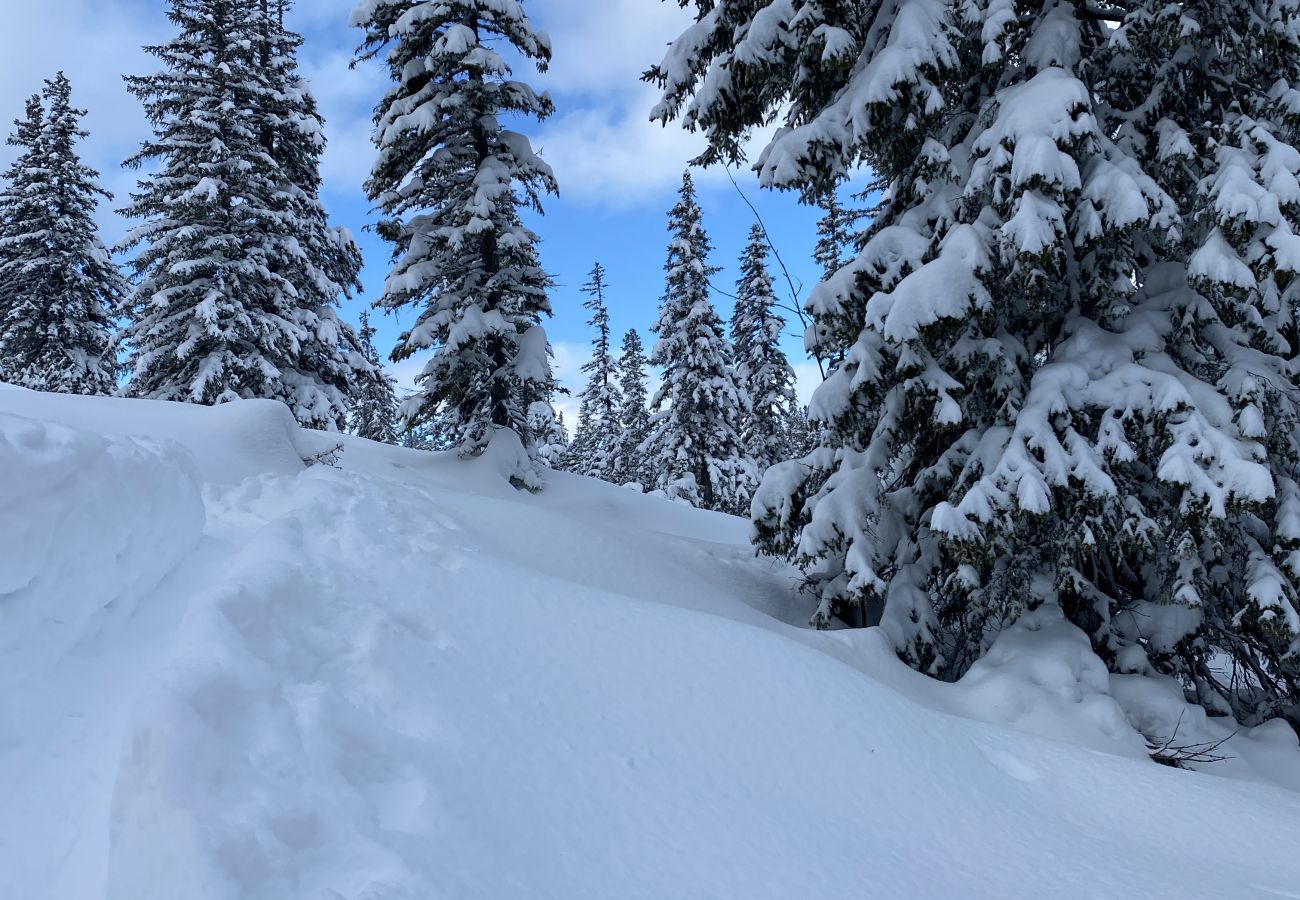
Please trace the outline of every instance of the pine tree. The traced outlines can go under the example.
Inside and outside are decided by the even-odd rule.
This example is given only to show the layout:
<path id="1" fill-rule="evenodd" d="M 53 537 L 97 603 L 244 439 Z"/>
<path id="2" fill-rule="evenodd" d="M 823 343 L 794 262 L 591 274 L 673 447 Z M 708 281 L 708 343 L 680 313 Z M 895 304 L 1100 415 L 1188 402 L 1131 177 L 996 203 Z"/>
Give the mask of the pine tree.
<path id="1" fill-rule="evenodd" d="M 339 321 L 332 308 L 339 294 L 355 284 L 359 256 L 348 238 L 327 228 L 317 199 L 320 122 L 292 61 L 298 40 L 273 22 L 263 0 L 171 0 L 168 16 L 180 33 L 164 44 L 145 48 L 163 63 L 160 73 L 126 78 L 129 90 L 142 101 L 155 133 L 126 164 L 155 164 L 159 170 L 142 181 L 124 213 L 145 222 L 129 234 L 122 249 L 139 249 L 133 263 L 139 277 L 130 302 L 131 323 L 124 334 L 133 370 L 128 395 L 211 404 L 242 398 L 282 399 L 305 427 L 338 428 L 346 421 L 355 367 L 360 361 L 355 334 Z"/>
<path id="2" fill-rule="evenodd" d="M 753 224 L 747 246 L 741 258 L 741 273 L 731 325 L 736 374 L 749 400 L 749 407 L 743 416 L 742 435 L 746 452 L 760 473 L 775 463 L 790 458 L 797 406 L 794 388 L 795 374 L 779 344 L 785 322 L 774 310 L 776 302 L 771 278 L 766 266 L 768 247 L 763 226 Z"/>
<path id="3" fill-rule="evenodd" d="M 666 288 L 654 332 L 660 337 L 651 355 L 651 362 L 664 368 L 664 382 L 650 405 L 657 411 L 644 447 L 646 463 L 659 489 L 708 509 L 739 512 L 745 508 L 755 479 L 753 463 L 746 457 L 740 427 L 750 403 L 732 365 L 731 348 L 724 335 L 722 323 L 709 299 L 709 276 L 719 271 L 706 262 L 711 245 L 704 231 L 691 177 L 686 173 L 680 191 L 680 200 L 669 213 L 670 244 L 666 266 Z"/>
<path id="4" fill-rule="evenodd" d="M 116 362 L 110 347 L 112 321 L 127 287 L 98 235 L 93 218 L 99 197 L 112 198 L 97 182 L 98 173 L 81 163 L 75 145 L 88 134 L 79 124 L 86 111 L 71 106 L 71 86 L 63 72 L 46 81 L 42 94 L 31 98 L 10 144 L 22 150 L 6 175 L 7 187 L 0 195 L 0 380 L 36 389 L 77 394 L 109 394 L 116 390 Z"/>
<path id="5" fill-rule="evenodd" d="M 396 427 L 398 412 L 398 402 L 395 390 L 395 380 L 387 374 L 373 342 L 375 330 L 369 323 L 368 314 L 363 311 L 360 319 L 361 327 L 359 333 L 360 351 L 370 370 L 357 374 L 358 383 L 353 393 L 353 406 L 350 417 L 350 427 L 353 433 L 370 440 L 393 444 L 398 442 Z"/>
<path id="6" fill-rule="evenodd" d="M 497 428 L 513 428 L 531 451 L 536 443 L 526 420 L 529 404 L 551 392 L 547 338 L 539 320 L 550 312 L 547 290 L 551 282 L 538 263 L 537 236 L 520 222 L 521 209 L 540 210 L 540 194 L 557 190 L 551 170 L 533 151 L 526 137 L 502 126 L 502 116 L 545 118 L 553 110 L 549 97 L 510 77 L 512 71 L 495 46 L 501 44 L 544 71 L 551 53 L 547 36 L 534 30 L 520 3 L 491 0 L 363 0 L 352 13 L 352 24 L 366 30 L 359 58 L 371 59 L 383 51 L 394 84 L 377 107 L 375 141 L 380 153 L 365 187 L 386 216 L 378 231 L 394 245 L 394 264 L 379 304 L 392 309 L 415 306 L 420 314 L 395 351 L 396 359 L 433 350 L 420 378 L 420 391 L 404 405 L 406 419 L 414 424 L 442 415 L 456 430 L 463 453 L 479 453 Z M 531 473 L 522 470 L 515 475 L 527 483 Z"/>
<path id="7" fill-rule="evenodd" d="M 619 413 L 620 434 L 612 481 L 619 484 L 634 483 L 647 484 L 647 473 L 640 448 L 650 434 L 650 415 L 648 405 L 648 384 L 645 369 L 647 363 L 641 339 L 636 329 L 630 329 L 623 338 L 621 355 L 618 362 L 618 378 L 622 401 Z"/>
<path id="8" fill-rule="evenodd" d="M 823 444 L 805 459 L 772 468 L 754 503 L 760 548 L 796 557 L 821 596 L 818 623 L 840 610 L 864 605 L 911 664 L 942 677 L 958 677 L 1007 623 L 1037 606 L 1057 605 L 1115 671 L 1172 674 L 1208 709 L 1250 723 L 1299 709 L 1300 413 L 1294 364 L 1300 242 L 1293 230 L 1300 208 L 1300 24 L 1291 3 L 1213 0 L 1019 4 L 897 0 L 866 2 L 724 0 L 699 4 L 700 18 L 648 75 L 665 90 L 659 118 L 682 117 L 709 137 L 704 159 L 737 160 L 748 129 L 784 113 L 786 122 L 757 162 L 763 182 L 819 197 L 862 163 L 888 180 L 889 191 L 856 259 L 812 293 L 813 344 L 844 359 L 813 399 Z"/>
<path id="9" fill-rule="evenodd" d="M 596 262 L 582 291 L 588 295 L 583 307 L 593 312 L 588 324 L 595 329 L 592 358 L 581 367 L 588 376 L 588 381 L 580 396 L 579 425 L 567 458 L 566 468 L 576 473 L 613 481 L 617 476 L 618 445 L 622 435 L 620 418 L 622 402 L 614 361 L 610 352 L 610 332 L 608 311 L 605 301 L 605 270 Z"/>

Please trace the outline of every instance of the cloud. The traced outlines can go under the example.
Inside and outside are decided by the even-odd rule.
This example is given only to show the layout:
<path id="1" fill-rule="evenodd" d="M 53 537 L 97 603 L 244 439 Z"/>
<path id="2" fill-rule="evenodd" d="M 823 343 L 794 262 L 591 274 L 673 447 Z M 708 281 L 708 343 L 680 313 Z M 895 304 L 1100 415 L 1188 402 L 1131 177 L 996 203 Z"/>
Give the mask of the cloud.
<path id="1" fill-rule="evenodd" d="M 313 28 L 346 26 L 351 12 L 357 5 L 358 0 L 299 0 L 291 6 L 287 20 L 287 24 L 296 30 L 305 31 Z M 351 32 L 357 37 L 356 43 L 360 42 L 361 30 Z"/>
<path id="2" fill-rule="evenodd" d="M 73 104 L 88 110 L 82 125 L 91 133 L 79 148 L 83 160 L 102 174 L 102 184 L 116 195 L 116 204 L 101 204 L 98 216 L 106 241 L 113 242 L 125 231 L 126 223 L 111 210 L 125 201 L 138 176 L 121 168 L 121 161 L 137 149 L 141 138 L 148 133 L 148 124 L 138 101 L 128 93 L 121 74 L 145 74 L 156 69 L 156 61 L 144 52 L 141 45 L 164 40 L 169 28 L 160 3 L 141 7 L 84 0 L 62 0 L 54 2 L 8 4 L 4 31 L 0 35 L 0 120 L 6 123 L 22 114 L 24 99 L 41 89 L 44 80 L 62 69 L 71 80 Z M 0 163 L 7 166 L 17 153 L 15 148 L 0 144 Z"/>
<path id="3" fill-rule="evenodd" d="M 304 44 L 300 65 L 326 123 L 327 148 L 321 163 L 321 172 L 327 191 L 360 195 L 376 153 L 372 141 L 372 110 L 389 86 L 386 74 L 378 64 L 364 64 L 353 69 L 349 67 L 352 56 L 350 50 L 325 46 L 316 41 Z"/>
<path id="4" fill-rule="evenodd" d="M 571 437 L 577 424 L 580 403 L 579 394 L 585 384 L 585 379 L 580 367 L 590 359 L 590 349 L 588 345 L 575 342 L 551 341 L 553 355 L 552 362 L 553 373 L 560 386 L 567 389 L 568 393 L 557 393 L 552 401 L 553 407 L 562 414 Z"/>
<path id="5" fill-rule="evenodd" d="M 668 42 L 675 38 L 693 18 L 676 3 L 647 0 L 539 0 L 530 7 L 530 19 L 550 34 L 553 47 L 553 60 L 547 73 L 537 80 L 544 89 L 592 98 L 626 95 L 639 89 L 641 72 L 661 59 Z"/>
<path id="6" fill-rule="evenodd" d="M 554 93 L 558 114 L 531 131 L 534 146 L 555 170 L 564 197 L 580 204 L 622 210 L 662 201 L 664 193 L 676 187 L 690 160 L 706 148 L 703 136 L 688 132 L 675 122 L 664 126 L 650 120 L 649 113 L 659 98 L 658 89 L 640 80 L 644 70 L 659 62 L 667 46 L 693 19 L 678 3 L 647 0 L 539 0 L 530 12 L 534 22 L 550 31 L 555 57 L 547 73 L 526 79 Z M 699 175 L 701 185 L 726 184 L 726 171 L 718 166 Z M 765 143 L 767 132 L 757 138 Z"/>
<path id="7" fill-rule="evenodd" d="M 691 160 L 705 149 L 705 138 L 674 123 L 663 126 L 648 119 L 656 96 L 653 88 L 645 86 L 616 103 L 574 107 L 546 121 L 532 138 L 533 146 L 554 169 L 564 197 L 579 203 L 623 211 L 662 199 L 664 192 L 676 188 Z M 698 186 L 710 187 L 728 184 L 727 170 L 719 165 L 694 173 Z M 756 132 L 745 145 L 747 154 L 751 160 L 775 133 L 775 125 Z M 757 186 L 756 176 L 747 168 L 732 173 L 746 188 Z"/>
<path id="8" fill-rule="evenodd" d="M 534 146 L 553 168 L 565 196 L 582 202 L 623 209 L 643 204 L 677 185 L 690 159 L 703 149 L 703 140 L 675 126 L 664 128 L 648 120 L 646 96 L 644 92 L 622 105 L 572 109 L 546 122 L 533 139 Z"/>

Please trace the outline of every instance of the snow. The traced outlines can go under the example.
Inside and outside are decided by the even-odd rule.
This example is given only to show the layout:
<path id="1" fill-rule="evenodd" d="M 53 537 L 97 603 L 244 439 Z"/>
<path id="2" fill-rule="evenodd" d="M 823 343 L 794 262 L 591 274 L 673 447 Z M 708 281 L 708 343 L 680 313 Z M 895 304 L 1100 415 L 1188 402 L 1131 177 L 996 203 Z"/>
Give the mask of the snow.
<path id="1" fill-rule="evenodd" d="M 1108 676 L 1081 634 L 1046 606 L 1002 633 L 984 660 L 955 686 L 928 680 L 897 661 L 880 629 L 812 632 L 794 595 L 795 572 L 752 555 L 745 522 L 556 471 L 540 494 L 510 488 L 501 441 L 473 460 L 299 429 L 279 403 L 241 401 L 214 408 L 0 389 L 0 728 L 0 897 L 64 900 L 283 900 L 287 898 L 822 898 L 1258 898 L 1292 896 L 1300 874 L 1293 843 L 1300 812 L 1300 756 L 1294 734 L 1278 723 L 1238 734 L 1222 748 L 1232 759 L 1186 772 L 1150 763 L 1138 732 L 1204 741 L 1231 734 L 1133 661 L 1132 674 Z M 301 461 L 341 441 L 338 468 Z"/>

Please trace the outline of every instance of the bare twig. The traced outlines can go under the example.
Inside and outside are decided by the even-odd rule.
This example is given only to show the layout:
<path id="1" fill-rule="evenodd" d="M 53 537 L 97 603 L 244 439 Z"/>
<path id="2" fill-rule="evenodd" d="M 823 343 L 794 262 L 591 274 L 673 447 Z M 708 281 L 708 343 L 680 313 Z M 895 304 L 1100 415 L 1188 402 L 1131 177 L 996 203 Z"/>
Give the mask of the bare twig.
<path id="1" fill-rule="evenodd" d="M 1149 754 L 1152 760 L 1160 764 L 1176 768 L 1185 768 L 1192 763 L 1204 764 L 1224 761 L 1233 757 L 1216 752 L 1239 732 L 1235 731 L 1218 741 L 1179 744 L 1175 743 L 1185 713 L 1181 713 L 1171 736 L 1159 743 L 1154 739 L 1148 738 Z"/>
<path id="2" fill-rule="evenodd" d="M 339 459 L 345 448 L 344 444 L 340 442 L 334 446 L 323 450 L 304 458 L 303 461 L 306 467 L 311 467 L 315 465 L 323 465 L 335 468 L 341 468 Z"/>

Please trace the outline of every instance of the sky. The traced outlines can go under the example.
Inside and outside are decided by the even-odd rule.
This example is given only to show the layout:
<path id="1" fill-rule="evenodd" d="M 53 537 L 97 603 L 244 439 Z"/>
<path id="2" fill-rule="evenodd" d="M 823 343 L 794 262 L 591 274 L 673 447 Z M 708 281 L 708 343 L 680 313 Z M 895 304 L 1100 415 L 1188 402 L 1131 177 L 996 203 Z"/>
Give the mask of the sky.
<path id="1" fill-rule="evenodd" d="M 553 318 L 546 323 L 560 382 L 573 392 L 556 403 L 572 424 L 591 336 L 580 289 L 595 261 L 608 270 L 610 318 L 617 343 L 628 328 L 638 328 L 648 348 L 662 288 L 667 239 L 666 217 L 689 159 L 702 149 L 702 140 L 673 124 L 665 128 L 648 120 L 656 92 L 640 80 L 641 71 L 660 60 L 667 44 L 691 18 L 674 0 L 526 0 L 525 7 L 535 26 L 551 35 L 554 57 L 547 74 L 517 68 L 515 76 L 551 93 L 557 113 L 544 122 L 520 126 L 556 173 L 561 193 L 545 202 L 545 216 L 530 223 L 542 238 L 541 262 L 554 277 Z M 120 166 L 150 132 L 138 102 L 127 93 L 121 76 L 156 71 L 156 61 L 141 48 L 172 35 L 164 0 L 42 0 L 32 3 L 11 2 L 0 38 L 0 119 L 7 122 L 20 116 L 25 97 L 39 90 L 43 79 L 63 69 L 72 81 L 74 103 L 88 111 L 84 124 L 91 134 L 81 147 L 85 161 L 98 169 L 119 203 L 103 205 L 99 218 L 106 242 L 115 243 L 131 224 L 112 210 L 124 201 L 139 175 Z M 349 67 L 360 33 L 346 24 L 355 0 L 298 0 L 287 23 L 305 37 L 300 62 L 326 120 L 323 199 L 334 223 L 350 228 L 364 251 L 363 294 L 344 304 L 343 315 L 354 323 L 382 288 L 390 258 L 388 247 L 366 228 L 377 219 L 361 188 L 373 159 L 371 114 L 386 88 L 386 74 L 378 64 Z M 801 298 L 818 281 L 818 270 L 811 260 L 818 211 L 798 205 L 795 196 L 762 190 L 748 168 L 729 173 L 719 168 L 695 173 L 706 226 L 715 248 L 711 262 L 723 269 L 713 280 L 720 315 L 728 319 L 738 263 L 754 215 L 745 199 L 756 206 Z M 819 378 L 815 364 L 805 359 L 798 322 L 789 324 L 785 343 L 805 402 Z M 373 315 L 380 350 L 385 356 L 415 314 L 407 310 L 396 316 Z M 400 384 L 407 386 L 423 361 L 418 357 L 393 367 Z M 789 303 L 791 291 L 774 258 L 771 262 L 781 298 Z M 0 164 L 9 164 L 13 148 L 0 147 Z"/>

